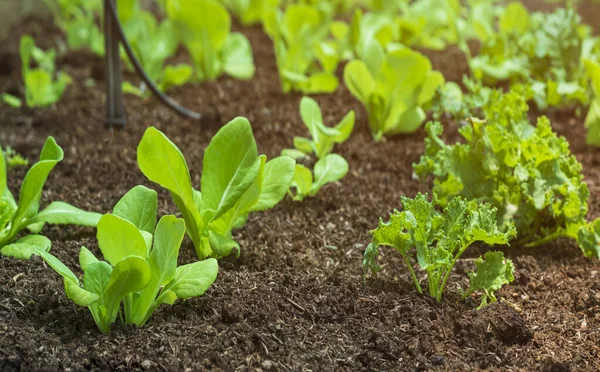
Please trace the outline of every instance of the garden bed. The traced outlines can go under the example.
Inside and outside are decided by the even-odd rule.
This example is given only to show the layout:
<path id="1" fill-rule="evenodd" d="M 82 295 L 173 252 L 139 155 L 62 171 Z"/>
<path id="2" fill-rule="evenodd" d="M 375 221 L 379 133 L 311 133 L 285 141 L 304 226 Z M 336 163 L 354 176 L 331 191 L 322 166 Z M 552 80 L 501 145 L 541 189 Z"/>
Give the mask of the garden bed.
<path id="1" fill-rule="evenodd" d="M 203 297 L 160 308 L 145 328 L 136 329 L 119 325 L 107 336 L 99 333 L 88 311 L 67 300 L 59 276 L 36 257 L 30 262 L 0 258 L 0 370 L 73 370 L 96 369 L 139 370 L 261 369 L 266 370 L 370 370 L 514 368 L 560 370 L 600 370 L 600 262 L 584 258 L 575 242 L 563 240 L 531 250 L 515 246 L 503 250 L 516 266 L 515 281 L 498 292 L 502 300 L 478 312 L 475 303 L 459 301 L 456 283 L 466 286 L 472 259 L 484 249 L 476 249 L 454 270 L 446 296 L 440 304 L 416 292 L 398 254 L 392 250 L 383 250 L 386 265 L 378 279 L 362 281 L 362 254 L 380 217 L 399 207 L 400 195 L 412 196 L 431 187 L 413 178 L 412 165 L 423 152 L 424 131 L 373 143 L 363 108 L 342 85 L 335 94 L 315 96 L 324 111 L 325 123 L 336 122 L 352 108 L 358 116 L 353 136 L 337 150 L 349 161 L 350 173 L 339 183 L 327 186 L 315 197 L 298 204 L 287 198 L 271 211 L 252 215 L 246 227 L 234 233 L 242 248 L 241 257 L 222 260 L 217 282 Z M 220 126 L 238 115 L 250 119 L 260 152 L 272 158 L 291 145 L 293 135 L 306 135 L 298 112 L 299 94 L 281 94 L 271 41 L 259 28 L 243 28 L 253 47 L 257 73 L 250 82 L 223 78 L 215 82 L 178 88 L 171 94 L 177 101 L 204 114 L 200 122 L 180 118 L 155 101 L 127 96 L 128 125 L 124 130 L 108 131 L 104 126 L 103 61 L 87 54 L 70 52 L 59 63 L 75 80 L 60 103 L 49 109 L 0 109 L 0 141 L 34 161 L 47 136 L 52 135 L 65 150 L 65 160 L 56 167 L 46 184 L 43 200 L 62 200 L 84 209 L 106 213 L 125 192 L 139 183 L 158 190 L 160 214 L 176 212 L 167 193 L 148 182 L 136 165 L 136 148 L 146 127 L 155 125 L 180 147 L 188 162 L 194 185 L 198 185 L 203 151 Z M 586 146 L 583 116 L 576 116 L 574 109 L 546 112 L 557 132 L 566 137 L 582 166 L 590 189 L 590 217 L 600 217 L 600 151 Z M 51 46 L 60 34 L 49 22 L 29 21 L 12 30 L 10 41 L 0 47 L 0 91 L 14 91 L 19 85 L 18 39 L 22 33 L 31 33 L 42 47 Z M 76 268 L 79 248 L 83 245 L 99 253 L 93 228 L 47 226 L 45 233 L 53 242 L 52 252 L 70 267 Z M 427 53 L 436 69 L 441 70 L 449 81 L 459 79 L 466 70 L 466 63 L 455 48 L 443 53 Z M 9 187 L 16 193 L 27 169 L 18 167 L 9 174 Z M 191 243 L 185 239 L 179 261 L 186 264 L 196 259 Z M 445 137 L 457 139 L 456 124 L 447 121 Z M 97 80 L 95 87 L 84 84 L 89 77 Z"/>

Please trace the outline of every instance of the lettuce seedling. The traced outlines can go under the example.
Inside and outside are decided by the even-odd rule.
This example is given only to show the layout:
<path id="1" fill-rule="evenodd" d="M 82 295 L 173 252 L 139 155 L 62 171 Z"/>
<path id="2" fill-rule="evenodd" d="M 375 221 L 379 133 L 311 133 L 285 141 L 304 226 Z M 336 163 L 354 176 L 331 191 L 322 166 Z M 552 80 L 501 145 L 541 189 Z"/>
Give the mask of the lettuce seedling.
<path id="1" fill-rule="evenodd" d="M 354 60 L 347 64 L 344 73 L 345 82 L 349 90 L 364 106 L 367 112 L 371 129 L 374 138 L 377 142 L 386 134 L 411 133 L 417 130 L 426 118 L 424 107 L 430 104 L 437 90 L 444 82 L 443 75 L 437 71 L 432 71 L 431 64 L 428 58 L 417 52 L 400 45 L 394 46 L 387 54 L 376 40 L 372 40 L 367 48 L 364 60 Z"/>
<path id="2" fill-rule="evenodd" d="M 596 241 L 596 225 L 589 224 L 586 220 L 589 192 L 580 164 L 570 151 L 568 142 L 554 133 L 547 118 L 540 116 L 535 127 L 529 122 L 527 102 L 521 94 L 514 92 L 503 94 L 499 91 L 494 91 L 489 101 L 483 108 L 484 121 L 473 118 L 458 131 L 464 139 L 464 143 L 446 144 L 441 137 L 443 129 L 439 122 L 428 123 L 425 153 L 414 167 L 415 174 L 423 180 L 432 175 L 434 180 L 433 191 L 444 205 L 457 196 L 490 203 L 499 210 L 499 224 L 515 224 L 521 243 L 530 246 L 537 246 L 561 237 L 570 237 L 577 240 L 585 256 L 600 256 L 600 239 Z"/>
<path id="3" fill-rule="evenodd" d="M 393 247 L 400 253 L 410 273 L 418 292 L 422 293 L 421 286 L 411 262 L 411 256 L 414 250 L 419 267 L 427 272 L 429 295 L 439 302 L 451 272 L 457 261 L 469 246 L 476 242 L 482 242 L 489 245 L 506 244 L 515 234 L 514 226 L 508 226 L 504 232 L 499 230 L 496 219 L 496 209 L 489 204 L 480 204 L 457 197 L 447 204 L 441 213 L 436 210 L 434 203 L 428 201 L 427 195 L 418 194 L 413 200 L 402 196 L 403 212 L 395 211 L 390 216 L 390 220 L 385 223 L 381 220 L 378 227 L 371 232 L 373 238 L 365 253 L 363 264 L 365 271 L 374 275 L 381 269 L 376 260 L 381 246 Z M 506 271 L 512 272 L 512 263 L 508 260 L 503 260 L 502 252 L 496 252 L 502 259 L 500 265 L 504 266 L 504 270 L 499 270 L 492 264 L 479 265 L 472 287 L 473 291 L 482 288 L 487 289 L 491 294 L 490 299 L 494 302 L 493 291 L 503 284 Z"/>
<path id="4" fill-rule="evenodd" d="M 338 181 L 344 177 L 347 173 L 349 168 L 347 161 L 342 156 L 335 154 L 328 154 L 317 161 L 314 167 L 314 178 L 310 169 L 300 164 L 296 164 L 295 171 L 291 185 L 291 189 L 296 189 L 294 194 L 290 189 L 290 194 L 295 201 L 303 201 L 307 196 L 311 197 L 316 195 L 321 188 L 326 184 Z"/>
<path id="5" fill-rule="evenodd" d="M 96 22 L 100 17 L 102 9 L 102 0 L 43 0 L 53 14 L 56 25 L 66 34 L 67 44 L 70 49 L 88 49 L 98 56 L 104 56 L 104 39 L 102 31 Z M 118 6 L 129 1 L 125 0 L 116 2 Z"/>
<path id="6" fill-rule="evenodd" d="M 56 69 L 55 62 L 56 54 L 54 50 L 44 51 L 36 47 L 33 38 L 28 35 L 23 35 L 20 40 L 20 55 L 22 63 L 22 77 L 25 87 L 26 104 L 30 107 L 40 107 L 52 105 L 60 100 L 67 86 L 72 80 L 69 75 L 61 72 L 56 73 Z M 32 62 L 37 64 L 36 68 L 31 67 Z"/>
<path id="7" fill-rule="evenodd" d="M 282 155 L 286 155 L 296 159 L 302 157 L 309 155 L 314 153 L 316 157 L 320 159 L 331 153 L 335 144 L 340 144 L 346 141 L 351 134 L 354 127 L 355 118 L 354 111 L 350 111 L 334 128 L 328 127 L 323 123 L 322 111 L 316 101 L 309 97 L 303 97 L 300 104 L 300 112 L 302 120 L 308 129 L 312 139 L 297 137 L 293 139 L 295 149 L 287 149 L 282 151 Z"/>
<path id="8" fill-rule="evenodd" d="M 175 54 L 179 45 L 179 35 L 177 29 L 170 20 L 166 19 L 160 22 L 156 18 L 151 12 L 144 11 L 138 1 L 119 1 L 119 17 L 132 48 L 150 79 L 157 83 L 159 90 L 164 91 L 172 87 L 184 85 L 191 79 L 193 72 L 192 67 L 186 64 L 172 65 L 165 66 L 166 60 Z M 145 96 L 150 91 L 142 91 L 140 95 Z M 137 92 L 128 86 L 127 92 Z"/>
<path id="9" fill-rule="evenodd" d="M 162 304 L 172 305 L 178 299 L 184 299 L 201 296 L 215 281 L 218 271 L 218 264 L 214 258 L 177 267 L 177 262 L 180 246 L 185 234 L 185 221 L 174 216 L 163 216 L 156 226 L 157 198 L 156 192 L 141 186 L 137 186 L 125 195 L 115 207 L 114 214 L 106 214 L 99 220 L 97 232 L 98 245 L 106 261 L 99 260 L 85 246 L 80 249 L 79 263 L 83 273 L 82 284 L 75 274 L 55 257 L 42 249 L 37 252 L 48 264 L 63 277 L 65 292 L 72 301 L 79 305 L 88 307 L 100 331 L 105 334 L 109 332 L 119 313 L 123 312 L 125 322 L 140 327 L 145 325 L 155 310 Z"/>
<path id="10" fill-rule="evenodd" d="M 252 53 L 251 46 L 247 38 L 241 33 L 231 32 L 231 20 L 226 8 L 215 0 L 165 0 L 165 6 L 168 17 L 178 31 L 181 39 L 190 54 L 195 66 L 196 74 L 200 81 L 212 81 L 225 73 L 235 78 L 242 79 L 249 79 L 254 75 L 255 69 Z"/>
<path id="11" fill-rule="evenodd" d="M 194 245 L 199 258 L 212 257 L 218 258 L 230 255 L 234 247 L 239 251 L 239 244 L 232 239 L 232 230 L 245 226 L 249 213 L 267 210 L 272 208 L 285 197 L 294 176 L 294 160 L 286 156 L 278 157 L 267 162 L 266 155 L 258 155 L 250 123 L 244 118 L 238 117 L 227 124 L 217 132 L 206 149 L 204 156 L 200 191 L 193 188 L 188 167 L 181 151 L 162 133 L 154 128 L 147 129 L 138 147 L 137 158 L 140 169 L 149 180 L 158 184 L 170 191 L 173 200 L 181 212 L 186 223 L 187 233 Z"/>
<path id="12" fill-rule="evenodd" d="M 335 91 L 339 83 L 335 73 L 339 60 L 338 51 L 326 39 L 330 29 L 331 19 L 316 7 L 306 4 L 291 4 L 283 12 L 278 9 L 267 13 L 264 26 L 267 33 L 273 40 L 281 87 L 283 92 L 298 91 L 308 94 L 315 93 L 329 93 Z"/>
<path id="13" fill-rule="evenodd" d="M 525 6 L 519 2 L 511 2 L 501 10 L 498 20 L 499 30 L 493 31 L 481 39 L 482 43 L 480 53 L 469 61 L 472 74 L 476 79 L 483 79 L 487 84 L 504 81 L 531 85 L 535 94 L 534 98 L 539 107 L 556 106 L 574 102 L 587 104 L 586 79 L 582 63 L 583 59 L 591 57 L 596 52 L 598 39 L 591 37 L 591 28 L 581 23 L 580 17 L 573 8 L 557 8 L 553 13 L 536 12 L 530 14 Z"/>
<path id="14" fill-rule="evenodd" d="M 21 259 L 28 259 L 39 249 L 46 251 L 50 249 L 51 244 L 49 239 L 41 235 L 37 235 L 46 223 L 55 224 L 69 224 L 87 226 L 96 226 L 101 215 L 97 213 L 86 212 L 76 208 L 64 202 L 54 202 L 39 213 L 39 206 L 43 187 L 49 174 L 56 164 L 63 159 L 63 151 L 50 136 L 46 142 L 41 152 L 40 161 L 33 165 L 26 175 L 22 183 L 18 203 L 14 198 L 7 186 L 7 165 L 1 147 L 0 151 L 0 255 Z M 33 233 L 17 239 L 19 234 L 26 229 Z"/>

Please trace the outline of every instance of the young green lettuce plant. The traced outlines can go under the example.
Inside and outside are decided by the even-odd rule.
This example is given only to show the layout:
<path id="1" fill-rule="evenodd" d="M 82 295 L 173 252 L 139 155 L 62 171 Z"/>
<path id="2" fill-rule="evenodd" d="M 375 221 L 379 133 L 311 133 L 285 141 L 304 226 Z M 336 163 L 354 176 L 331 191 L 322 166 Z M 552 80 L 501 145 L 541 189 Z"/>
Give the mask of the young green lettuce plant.
<path id="1" fill-rule="evenodd" d="M 51 11 L 54 17 L 55 23 L 65 33 L 68 47 L 75 50 L 82 49 L 88 49 L 98 56 L 104 56 L 104 38 L 101 30 L 96 21 L 100 16 L 102 9 L 102 0 L 43 0 Z M 118 7 L 123 2 L 128 2 L 128 0 L 117 1 Z"/>
<path id="2" fill-rule="evenodd" d="M 347 173 L 349 169 L 348 163 L 342 156 L 335 154 L 328 154 L 316 162 L 314 168 L 314 178 L 310 169 L 301 164 L 296 164 L 290 191 L 289 192 L 294 201 L 301 201 L 308 197 L 314 197 L 325 184 L 336 182 L 343 178 Z"/>
<path id="3" fill-rule="evenodd" d="M 78 305 L 88 307 L 100 331 L 106 335 L 119 314 L 123 314 L 123 320 L 128 324 L 140 327 L 145 325 L 155 310 L 162 304 L 173 305 L 177 299 L 184 299 L 201 296 L 215 281 L 218 271 L 218 265 L 216 259 L 209 259 L 177 267 L 177 260 L 181 243 L 185 235 L 185 221 L 174 216 L 163 216 L 156 225 L 157 199 L 157 192 L 138 185 L 125 195 L 114 208 L 113 214 L 105 214 L 99 221 L 97 231 L 98 244 L 105 261 L 98 260 L 91 251 L 84 247 L 80 249 L 79 263 L 84 274 L 82 280 L 54 256 L 42 249 L 36 251 L 50 267 L 62 276 L 67 297 Z"/>
<path id="4" fill-rule="evenodd" d="M 168 18 L 178 31 L 181 39 L 190 54 L 194 64 L 197 77 L 200 81 L 211 81 L 216 79 L 224 73 L 238 79 L 249 79 L 254 75 L 255 69 L 252 53 L 251 46 L 248 40 L 243 34 L 231 31 L 231 20 L 227 9 L 221 4 L 214 0 L 164 0 L 165 7 Z"/>
<path id="5" fill-rule="evenodd" d="M 170 65 L 165 66 L 166 60 L 175 54 L 179 45 L 179 34 L 177 29 L 168 18 L 159 22 L 153 13 L 143 10 L 139 1 L 118 1 L 119 17 L 129 41 L 140 62 L 151 79 L 156 82 L 159 90 L 164 91 L 172 87 L 184 85 L 191 79 L 193 72 L 192 66 L 186 64 Z M 149 95 L 150 91 L 144 91 L 128 83 L 124 83 L 126 93 L 131 93 L 145 97 Z"/>
<path id="6" fill-rule="evenodd" d="M 271 11 L 266 15 L 264 28 L 273 41 L 281 86 L 283 92 L 298 91 L 308 94 L 317 93 L 329 93 L 336 90 L 339 83 L 335 73 L 340 57 L 337 50 L 327 39 L 330 29 L 331 21 L 330 17 L 315 6 L 304 4 L 291 4 L 283 12 L 278 9 Z"/>
<path id="7" fill-rule="evenodd" d="M 547 118 L 540 116 L 535 127 L 529 122 L 527 102 L 521 94 L 514 92 L 506 94 L 495 90 L 483 109 L 484 121 L 473 118 L 459 130 L 465 143 L 446 144 L 441 137 L 444 128 L 437 122 L 428 123 L 426 130 L 428 134 L 425 144 L 425 153 L 418 164 L 414 164 L 414 171 L 422 181 L 433 175 L 433 190 L 443 206 L 457 196 L 490 203 L 499 210 L 498 223 L 516 226 L 520 244 L 532 247 L 542 245 L 558 238 L 569 237 L 577 241 L 586 257 L 600 257 L 600 223 L 587 221 L 589 191 L 584 179 L 581 165 L 570 151 L 568 142 L 553 131 Z"/>
<path id="8" fill-rule="evenodd" d="M 21 186 L 18 202 L 14 198 L 7 185 L 7 165 L 1 147 L 0 151 L 0 255 L 21 259 L 28 259 L 39 250 L 48 251 L 51 246 L 50 240 L 42 235 L 38 235 L 46 223 L 55 224 L 69 224 L 95 227 L 101 217 L 99 213 L 86 212 L 63 202 L 54 202 L 40 212 L 39 209 L 42 190 L 49 174 L 56 164 L 63 159 L 63 151 L 50 136 L 41 151 L 40 160 L 29 169 Z M 19 238 L 19 234 L 27 229 L 31 234 Z"/>
<path id="9" fill-rule="evenodd" d="M 286 155 L 268 161 L 265 155 L 258 156 L 256 145 L 250 124 L 245 118 L 238 117 L 221 128 L 213 138 L 204 153 L 200 191 L 193 188 L 188 167 L 181 151 L 161 132 L 154 128 L 147 129 L 138 147 L 137 156 L 139 168 L 149 180 L 158 184 L 170 191 L 173 201 L 181 212 L 186 223 L 187 234 L 192 241 L 199 259 L 210 257 L 220 258 L 230 255 L 234 248 L 239 252 L 239 245 L 232 237 L 232 230 L 244 226 L 250 213 L 262 211 L 272 208 L 285 197 L 294 176 L 295 161 Z"/>
<path id="10" fill-rule="evenodd" d="M 282 151 L 282 155 L 286 155 L 296 159 L 308 156 L 314 153 L 317 158 L 320 159 L 331 153 L 335 145 L 345 142 L 350 136 L 354 127 L 355 118 L 354 111 L 350 111 L 335 127 L 329 127 L 324 124 L 321 110 L 317 102 L 313 99 L 309 97 L 303 97 L 300 103 L 300 112 L 302 120 L 308 129 L 312 139 L 300 137 L 294 137 L 293 141 L 295 149 L 286 149 Z"/>
<path id="11" fill-rule="evenodd" d="M 20 40 L 20 54 L 22 65 L 22 77 L 25 87 L 25 101 L 28 107 L 42 107 L 52 105 L 60 100 L 67 86 L 72 80 L 69 75 L 61 72 L 56 73 L 56 69 L 55 62 L 56 54 L 54 50 L 45 51 L 36 47 L 33 38 L 28 35 L 23 35 Z M 33 61 L 37 66 L 32 69 L 31 65 Z"/>
<path id="12" fill-rule="evenodd" d="M 442 212 L 437 211 L 434 203 L 428 201 L 427 195 L 418 194 L 414 199 L 402 197 L 403 212 L 395 211 L 390 216 L 390 220 L 385 223 L 381 220 L 378 227 L 371 232 L 373 238 L 365 252 L 363 264 L 366 274 L 369 270 L 373 276 L 382 269 L 376 262 L 380 246 L 394 247 L 400 254 L 409 271 L 418 292 L 422 293 L 421 285 L 411 261 L 411 256 L 415 253 L 419 268 L 426 271 L 429 295 L 439 302 L 453 268 L 466 249 L 476 242 L 482 242 L 489 245 L 505 245 L 515 234 L 514 226 L 508 226 L 504 232 L 498 228 L 496 217 L 496 209 L 489 204 L 480 204 L 457 197 L 445 206 Z M 502 252 L 494 252 L 485 256 L 485 261 L 479 262 L 477 272 L 471 275 L 471 286 L 464 294 L 464 298 L 479 290 L 484 291 L 480 307 L 496 300 L 493 292 L 514 278 L 512 262 L 504 258 Z"/>
<path id="13" fill-rule="evenodd" d="M 444 82 L 444 78 L 440 72 L 432 70 L 431 64 L 428 58 L 419 53 L 401 45 L 391 45 L 386 53 L 377 40 L 371 40 L 367 47 L 363 60 L 353 60 L 346 65 L 344 72 L 344 77 L 346 85 L 350 91 L 365 107 L 374 139 L 378 141 L 387 134 L 411 133 L 417 130 L 426 118 L 424 107 L 430 104 L 437 90 Z"/>

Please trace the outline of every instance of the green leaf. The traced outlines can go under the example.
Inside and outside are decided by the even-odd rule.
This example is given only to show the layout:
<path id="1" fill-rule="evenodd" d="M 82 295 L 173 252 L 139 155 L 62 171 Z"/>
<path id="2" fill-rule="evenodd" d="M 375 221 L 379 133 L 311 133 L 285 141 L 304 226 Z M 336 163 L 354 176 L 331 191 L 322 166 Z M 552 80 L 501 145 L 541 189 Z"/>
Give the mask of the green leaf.
<path id="1" fill-rule="evenodd" d="M 580 227 L 577 233 L 577 241 L 585 256 L 590 257 L 600 258 L 600 219 L 597 219 L 589 223 Z"/>
<path id="2" fill-rule="evenodd" d="M 3 93 L 1 94 L 0 95 L 0 99 L 6 104 L 14 108 L 19 108 L 22 106 L 22 102 L 20 98 L 17 97 L 7 93 Z"/>
<path id="3" fill-rule="evenodd" d="M 224 60 L 224 71 L 231 76 L 238 79 L 251 79 L 255 72 L 255 66 L 253 60 L 251 45 L 247 38 L 242 33 L 231 33 L 227 39 L 222 51 Z"/>
<path id="4" fill-rule="evenodd" d="M 104 257 L 113 267 L 123 260 L 127 257 L 132 256 L 146 257 L 147 251 L 146 244 L 142 235 L 136 226 L 130 222 L 115 215 L 107 214 L 100 219 L 97 229 L 97 238 L 100 249 Z"/>
<path id="5" fill-rule="evenodd" d="M 296 188 L 296 194 L 293 198 L 300 201 L 304 199 L 311 191 L 313 187 L 313 177 L 311 171 L 307 168 L 301 164 L 296 164 L 295 169 L 294 176 L 292 182 L 291 187 Z"/>
<path id="6" fill-rule="evenodd" d="M 499 23 L 499 27 L 501 32 L 506 34 L 509 33 L 522 34 L 528 31 L 530 23 L 529 14 L 526 7 L 520 2 L 511 2 L 504 10 L 500 18 Z"/>
<path id="7" fill-rule="evenodd" d="M 405 230 L 412 225 L 406 220 L 406 213 L 396 211 L 390 215 L 390 219 L 386 224 L 380 219 L 378 228 L 369 232 L 373 235 L 373 243 L 379 246 L 389 246 L 395 248 L 402 254 L 406 254 L 407 250 L 411 245 L 411 239 L 410 234 Z"/>
<path id="8" fill-rule="evenodd" d="M 179 251 L 183 239 L 185 235 L 185 222 L 173 216 L 163 216 L 156 227 L 154 246 L 148 259 L 151 270 L 151 277 L 149 283 L 135 300 L 133 306 L 133 312 L 131 315 L 134 324 L 141 326 L 150 317 L 156 306 L 152 306 L 156 299 L 162 287 L 171 281 L 175 276 Z"/>
<path id="9" fill-rule="evenodd" d="M 251 185 L 258 174 L 260 166 L 256 145 L 250 124 L 245 118 L 238 117 L 221 128 L 213 138 L 205 151 L 203 163 L 203 172 L 201 181 L 202 199 L 206 208 L 214 212 L 213 219 L 217 218 L 231 208 Z"/>
<path id="10" fill-rule="evenodd" d="M 339 155 L 335 154 L 330 154 L 316 162 L 314 170 L 314 182 L 311 189 L 310 194 L 314 196 L 325 184 L 338 181 L 346 175 L 349 167 L 347 161 Z"/>
<path id="11" fill-rule="evenodd" d="M 127 294 L 139 291 L 148 285 L 151 277 L 151 270 L 149 264 L 142 257 L 136 256 L 129 256 L 124 258 L 114 266 L 108 283 L 104 292 L 104 296 L 107 312 L 107 317 L 111 323 L 115 320 L 120 303 Z"/>
<path id="12" fill-rule="evenodd" d="M 180 64 L 175 66 L 169 65 L 165 67 L 163 74 L 163 78 L 161 84 L 161 90 L 165 91 L 173 87 L 181 86 L 187 83 L 192 77 L 193 71 L 190 65 L 184 64 Z"/>
<path id="13" fill-rule="evenodd" d="M 157 192 L 139 184 L 133 188 L 123 196 L 115 206 L 113 210 L 113 214 L 132 223 L 140 230 L 148 232 L 152 234 L 156 225 L 156 218 L 158 206 Z"/>
<path id="14" fill-rule="evenodd" d="M 338 124 L 335 128 L 338 132 L 333 138 L 333 141 L 337 143 L 342 143 L 346 141 L 351 135 L 354 128 L 355 119 L 355 115 L 353 110 L 344 116 L 344 117 Z"/>
<path id="15" fill-rule="evenodd" d="M 306 96 L 301 99 L 300 106 L 300 114 L 303 121 L 309 130 L 314 141 L 319 141 L 317 127 L 318 124 L 323 123 L 323 120 L 321 110 L 317 102 L 313 99 Z"/>
<path id="16" fill-rule="evenodd" d="M 39 255 L 46 263 L 66 280 L 74 282 L 79 283 L 77 276 L 66 266 L 59 260 L 54 256 L 52 254 L 48 253 L 45 247 L 39 247 L 35 250 L 35 254 Z"/>
<path id="17" fill-rule="evenodd" d="M 80 250 L 79 259 L 79 264 L 81 268 L 84 272 L 86 272 L 88 267 L 93 264 L 100 262 L 95 256 L 92 252 L 89 251 L 86 247 L 82 246 Z"/>
<path id="18" fill-rule="evenodd" d="M 81 288 L 77 282 L 72 281 L 65 278 L 64 281 L 65 292 L 66 292 L 68 298 L 72 300 L 77 305 L 86 307 L 91 305 L 98 301 L 99 297 L 97 294 L 91 292 Z"/>
<path id="19" fill-rule="evenodd" d="M 479 290 L 484 292 L 478 309 L 482 308 L 488 304 L 497 301 L 494 292 L 498 290 L 504 285 L 514 281 L 514 267 L 512 261 L 504 258 L 503 252 L 488 251 L 483 258 L 479 257 L 475 262 L 477 268 L 476 272 L 472 272 L 468 274 L 470 279 L 470 286 L 467 292 L 463 296 L 463 298 L 467 297 L 472 293 Z"/>
<path id="20" fill-rule="evenodd" d="M 214 252 L 215 257 L 225 257 L 229 256 L 234 249 L 236 250 L 236 257 L 239 257 L 240 251 L 240 246 L 236 241 L 229 237 L 221 234 L 217 232 L 211 230 L 209 233 L 209 243 L 211 248 Z"/>
<path id="21" fill-rule="evenodd" d="M 152 281 L 157 283 L 161 286 L 166 284 L 173 279 L 177 266 L 177 258 L 179 254 L 179 250 L 185 234 L 185 222 L 181 219 L 179 219 L 174 216 L 163 216 L 157 225 L 153 249 L 148 259 L 152 272 Z"/>
<path id="22" fill-rule="evenodd" d="M 5 191 L 8 191 L 7 186 L 7 166 L 6 161 L 4 156 L 4 152 L 1 146 L 0 147 L 0 203 L 4 197 Z M 3 225 L 0 225 L 0 229 L 3 228 Z"/>
<path id="23" fill-rule="evenodd" d="M 0 248 L 0 255 L 17 259 L 29 260 L 33 254 L 38 254 L 39 250 L 46 252 L 50 250 L 51 246 L 51 241 L 44 236 L 38 235 L 29 235 L 20 239 L 13 243 Z"/>
<path id="24" fill-rule="evenodd" d="M 280 202 L 285 196 L 291 185 L 295 172 L 295 161 L 288 157 L 282 156 L 268 161 L 265 166 L 262 185 L 262 190 L 259 198 L 250 211 L 252 212 L 263 211 L 272 208 Z"/>
<path id="25" fill-rule="evenodd" d="M 179 149 L 161 132 L 152 127 L 147 129 L 137 149 L 137 162 L 143 174 L 150 180 L 169 190 L 174 201 L 184 218 L 188 234 L 197 250 L 200 245 L 200 233 L 204 228 L 204 223 L 195 202 L 189 171 L 183 155 Z"/>
<path id="26" fill-rule="evenodd" d="M 331 93 L 337 90 L 339 83 L 337 78 L 335 74 L 326 72 L 318 72 L 311 75 L 305 83 L 301 84 L 301 91 L 306 94 Z"/>
<path id="27" fill-rule="evenodd" d="M 101 214 L 97 213 L 84 211 L 68 204 L 63 202 L 52 202 L 48 207 L 37 214 L 29 220 L 29 224 L 41 223 L 60 224 L 71 224 L 75 225 L 95 227 L 102 216 Z"/>
<path id="28" fill-rule="evenodd" d="M 185 299 L 200 296 L 212 285 L 216 278 L 218 273 L 218 265 L 215 259 L 210 258 L 205 260 L 182 266 L 177 268 L 175 277 L 172 282 L 168 284 L 166 288 L 175 293 L 179 299 Z"/>
<path id="29" fill-rule="evenodd" d="M 28 225 L 27 220 L 32 217 L 38 212 L 42 189 L 50 172 L 59 161 L 63 160 L 63 151 L 56 143 L 53 137 L 48 137 L 40 155 L 40 161 L 33 165 L 26 175 L 21 188 L 19 199 L 18 208 L 13 218 L 14 223 L 10 230 L 17 231 L 24 226 Z"/>
<path id="30" fill-rule="evenodd" d="M 284 156 L 288 157 L 294 160 L 302 159 L 305 158 L 309 158 L 309 156 L 304 152 L 299 150 L 293 149 L 285 149 L 281 151 L 281 155 Z M 300 137 L 295 137 L 298 138 Z"/>
<path id="31" fill-rule="evenodd" d="M 296 149 L 302 152 L 303 157 L 307 154 L 311 154 L 313 151 L 313 141 L 310 140 L 305 138 L 299 137 L 294 137 L 293 142 Z"/>

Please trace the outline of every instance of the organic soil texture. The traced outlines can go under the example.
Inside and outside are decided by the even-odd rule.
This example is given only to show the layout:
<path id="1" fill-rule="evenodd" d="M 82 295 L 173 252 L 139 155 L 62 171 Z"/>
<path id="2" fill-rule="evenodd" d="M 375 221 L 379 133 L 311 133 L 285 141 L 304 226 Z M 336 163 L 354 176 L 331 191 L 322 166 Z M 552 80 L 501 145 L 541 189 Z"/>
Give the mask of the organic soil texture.
<path id="1" fill-rule="evenodd" d="M 137 329 L 116 324 L 108 336 L 99 333 L 89 312 L 67 300 L 60 277 L 37 258 L 25 262 L 0 258 L 0 371 L 61 370 L 262 370 L 266 371 L 327 370 L 501 370 L 600 371 L 600 261 L 584 258 L 574 241 L 563 240 L 531 250 L 515 246 L 503 250 L 516 264 L 516 280 L 499 292 L 500 301 L 476 312 L 476 301 L 460 301 L 458 287 L 467 287 L 467 271 L 474 269 L 473 258 L 486 251 L 479 247 L 456 266 L 441 304 L 417 293 L 396 251 L 382 250 L 383 273 L 363 283 L 362 254 L 370 238 L 367 232 L 399 205 L 399 197 L 429 191 L 431 186 L 413 179 L 412 165 L 423 152 L 424 131 L 388 139 L 376 144 L 372 141 L 363 109 L 342 84 L 335 94 L 315 96 L 324 111 L 325 122 L 332 124 L 353 108 L 358 122 L 350 140 L 335 149 L 349 161 L 350 171 L 341 182 L 326 186 L 317 196 L 298 204 L 287 198 L 271 211 L 252 215 L 246 227 L 234 233 L 242 247 L 241 257 L 222 260 L 216 283 L 203 297 L 160 307 L 146 327 Z M 167 192 L 148 182 L 136 166 L 136 148 L 146 127 L 155 125 L 180 147 L 188 162 L 194 185 L 198 185 L 204 148 L 220 126 L 239 115 L 251 121 L 260 152 L 272 158 L 291 145 L 293 136 L 307 136 L 299 115 L 300 94 L 281 95 L 271 42 L 260 28 L 237 28 L 250 37 L 257 67 L 256 77 L 246 82 L 223 77 L 216 82 L 181 87 L 170 93 L 180 103 L 203 113 L 201 122 L 180 118 L 154 100 L 127 96 L 128 125 L 123 131 L 105 129 L 103 60 L 83 52 L 68 52 L 58 63 L 75 79 L 62 100 L 52 108 L 31 110 L 0 107 L 0 141 L 35 162 L 46 137 L 52 134 L 65 151 L 65 159 L 52 171 L 43 193 L 43 206 L 58 199 L 85 209 L 105 213 L 134 185 L 143 184 L 159 190 L 160 214 L 177 212 Z M 600 217 L 600 151 L 585 145 L 584 117 L 571 108 L 547 113 L 559 134 L 566 136 L 582 166 L 591 192 L 589 218 Z M 19 36 L 30 32 L 44 49 L 54 45 L 61 34 L 47 21 L 29 21 L 14 29 L 9 40 L 0 46 L 0 90 L 20 94 Z M 82 244 L 99 255 L 94 228 L 47 226 L 43 232 L 53 241 L 52 252 L 74 270 L 78 269 L 78 253 Z M 455 49 L 442 53 L 428 53 L 435 67 L 454 80 L 466 73 L 466 63 Z M 17 168 L 9 171 L 9 187 L 16 194 L 27 168 Z M 196 256 L 187 238 L 181 251 L 180 263 L 192 262 Z M 448 122 L 445 129 L 447 138 L 457 138 L 455 123 Z M 92 77 L 97 85 L 85 84 Z"/>

